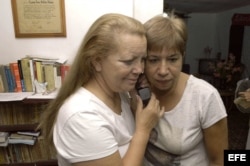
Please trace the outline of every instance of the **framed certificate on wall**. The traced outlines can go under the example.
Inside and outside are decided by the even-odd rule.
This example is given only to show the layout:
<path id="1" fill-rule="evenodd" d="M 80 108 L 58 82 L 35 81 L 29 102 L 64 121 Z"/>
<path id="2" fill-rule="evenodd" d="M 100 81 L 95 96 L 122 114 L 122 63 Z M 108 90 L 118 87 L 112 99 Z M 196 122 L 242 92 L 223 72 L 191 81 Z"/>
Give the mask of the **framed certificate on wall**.
<path id="1" fill-rule="evenodd" d="M 15 33 L 15 37 L 19 38 L 34 37 L 66 37 L 66 32 L 65 11 L 64 0 L 11 0 L 12 9 L 14 26 Z"/>

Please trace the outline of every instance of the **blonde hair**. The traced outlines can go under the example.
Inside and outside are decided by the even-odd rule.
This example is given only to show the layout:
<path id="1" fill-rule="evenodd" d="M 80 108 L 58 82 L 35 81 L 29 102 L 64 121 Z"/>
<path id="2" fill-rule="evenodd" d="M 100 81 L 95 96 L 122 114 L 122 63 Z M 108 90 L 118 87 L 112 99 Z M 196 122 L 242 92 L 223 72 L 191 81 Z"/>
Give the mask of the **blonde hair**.
<path id="1" fill-rule="evenodd" d="M 93 60 L 97 58 L 101 58 L 106 57 L 111 53 L 119 51 L 119 38 L 120 34 L 130 34 L 145 37 L 145 30 L 142 24 L 138 21 L 130 17 L 120 14 L 109 13 L 111 14 L 106 14 L 97 19 L 91 26 L 82 42 L 74 61 L 70 68 L 69 72 L 66 77 L 64 82 L 61 87 L 56 98 L 50 102 L 43 115 L 39 124 L 38 129 L 42 129 L 43 135 L 48 139 L 49 143 L 53 143 L 53 128 L 58 112 L 64 101 L 78 89 L 84 85 L 94 76 L 95 72 L 94 68 L 92 64 Z"/>
<path id="2" fill-rule="evenodd" d="M 147 44 L 147 49 L 150 51 L 160 51 L 164 48 L 169 49 L 179 50 L 183 56 L 186 48 L 187 36 L 187 28 L 185 23 L 182 19 L 178 17 L 172 12 L 173 13 L 168 14 L 158 15 L 152 18 L 143 24 L 146 30 Z"/>

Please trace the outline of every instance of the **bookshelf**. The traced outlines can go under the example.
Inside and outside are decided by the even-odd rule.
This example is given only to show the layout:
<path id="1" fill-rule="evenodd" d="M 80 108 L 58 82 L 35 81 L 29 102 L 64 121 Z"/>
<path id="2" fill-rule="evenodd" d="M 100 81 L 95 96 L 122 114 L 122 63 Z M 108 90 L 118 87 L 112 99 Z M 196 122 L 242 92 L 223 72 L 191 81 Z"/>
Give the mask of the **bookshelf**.
<path id="1" fill-rule="evenodd" d="M 24 93 L 0 93 L 0 131 L 5 132 L 14 133 L 18 131 L 35 131 L 40 119 L 41 114 L 45 108 L 52 97 L 48 95 L 48 96 L 39 97 L 39 95 L 35 95 L 31 93 L 28 96 Z M 57 166 L 56 153 L 54 147 L 48 146 L 46 141 L 43 137 L 42 133 L 37 137 L 34 145 L 20 144 L 9 144 L 6 146 L 0 147 L 0 166 L 47 166 Z M 23 94 L 22 98 L 19 96 Z"/>
<path id="2" fill-rule="evenodd" d="M 39 123 L 40 117 L 42 113 L 49 101 L 54 99 L 65 77 L 69 70 L 70 66 L 66 64 L 66 59 L 55 58 L 56 59 L 27 56 L 18 60 L 5 64 L 0 64 L 0 132 L 4 132 L 8 134 L 8 138 L 4 137 L 1 137 L 0 148 L 0 166 L 8 165 L 23 166 L 37 166 L 41 165 L 48 166 L 57 166 L 56 151 L 54 147 L 48 145 L 47 141 L 43 136 L 42 131 L 39 132 L 40 135 L 27 136 L 25 137 L 23 132 L 35 132 L 36 129 Z"/>

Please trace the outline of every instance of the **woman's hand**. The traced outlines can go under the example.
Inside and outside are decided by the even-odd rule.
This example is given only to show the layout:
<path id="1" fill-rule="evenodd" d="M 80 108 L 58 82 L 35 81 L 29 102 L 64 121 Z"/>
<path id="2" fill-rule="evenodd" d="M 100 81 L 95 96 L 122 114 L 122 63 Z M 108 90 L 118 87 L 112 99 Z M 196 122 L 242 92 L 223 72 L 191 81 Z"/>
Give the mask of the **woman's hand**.
<path id="1" fill-rule="evenodd" d="M 250 102 L 250 89 L 248 89 L 244 92 L 239 92 L 239 96 L 243 98 L 247 101 Z"/>
<path id="2" fill-rule="evenodd" d="M 138 91 L 142 88 L 150 87 L 149 86 L 149 84 L 147 80 L 145 75 L 143 74 L 141 74 L 138 79 L 134 89 L 133 88 L 130 92 L 129 90 L 130 100 L 130 104 L 132 111 L 134 114 L 134 116 L 137 108 L 138 101 L 137 96 L 139 95 Z M 150 91 L 149 93 L 151 93 Z"/>
<path id="3" fill-rule="evenodd" d="M 143 108 L 143 104 L 141 99 L 137 94 L 137 107 L 135 115 L 136 115 L 136 130 L 139 131 L 146 132 L 144 133 L 150 134 L 151 130 L 155 127 L 159 120 L 163 115 L 165 110 L 163 106 L 161 109 L 161 107 L 158 100 L 156 98 L 154 94 L 152 92 L 150 100 L 148 104 L 145 108 Z"/>

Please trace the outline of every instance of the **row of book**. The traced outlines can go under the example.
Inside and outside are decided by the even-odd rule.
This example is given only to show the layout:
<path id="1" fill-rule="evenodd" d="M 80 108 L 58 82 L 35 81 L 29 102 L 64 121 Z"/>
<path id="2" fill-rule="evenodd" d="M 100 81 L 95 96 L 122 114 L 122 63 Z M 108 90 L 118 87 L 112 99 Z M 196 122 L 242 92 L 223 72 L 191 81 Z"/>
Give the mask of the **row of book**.
<path id="1" fill-rule="evenodd" d="M 33 135 L 27 135 L 26 136 L 27 132 L 23 133 L 14 133 L 10 134 L 7 140 L 8 142 L 8 146 L 2 147 L 0 147 L 0 164 L 22 163 L 26 163 L 56 159 L 56 151 L 54 147 L 52 146 L 48 146 L 47 140 L 42 137 L 44 136 L 39 135 L 40 133 Z"/>
<path id="2" fill-rule="evenodd" d="M 7 132 L 0 132 L 0 147 L 4 147 L 8 145 L 8 139 L 9 133 Z"/>
<path id="3" fill-rule="evenodd" d="M 16 132 L 12 132 L 14 133 L 6 132 L 0 132 L 0 147 L 6 147 L 10 144 L 19 144 L 34 145 L 38 136 L 40 135 L 40 131 L 35 132 L 33 131 L 28 131 L 30 132 L 24 131 L 20 131 Z"/>
<path id="4" fill-rule="evenodd" d="M 41 113 L 42 113 L 47 105 L 48 104 L 29 104 L 29 106 L 22 102 L 14 102 L 10 103 L 6 102 L 1 102 L 0 105 L 0 127 L 3 125 L 11 125 L 30 124 L 34 124 L 39 122 L 40 120 Z"/>
<path id="5" fill-rule="evenodd" d="M 50 92 L 56 89 L 60 88 L 61 85 L 66 75 L 69 70 L 69 65 L 65 64 L 67 62 L 62 60 L 34 57 L 27 56 L 16 61 L 17 62 L 12 62 L 8 64 L 0 64 L 0 92 L 35 92 L 39 93 Z"/>

